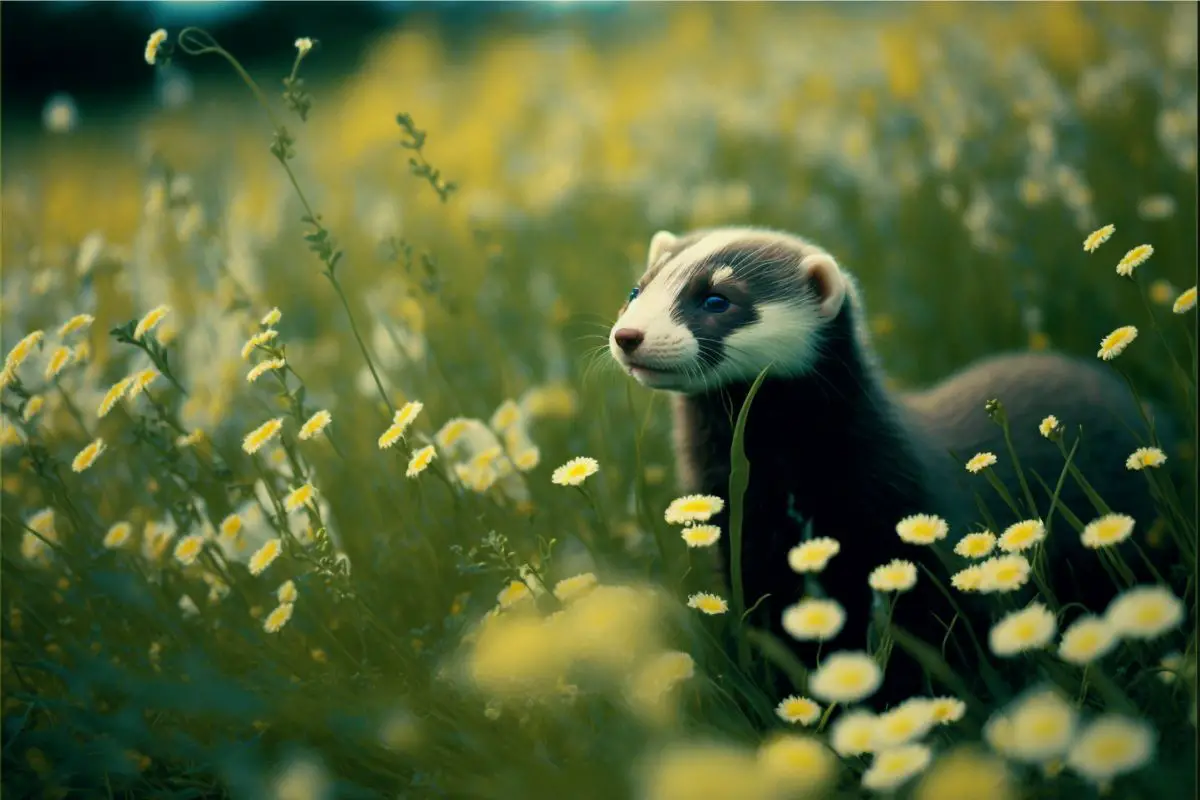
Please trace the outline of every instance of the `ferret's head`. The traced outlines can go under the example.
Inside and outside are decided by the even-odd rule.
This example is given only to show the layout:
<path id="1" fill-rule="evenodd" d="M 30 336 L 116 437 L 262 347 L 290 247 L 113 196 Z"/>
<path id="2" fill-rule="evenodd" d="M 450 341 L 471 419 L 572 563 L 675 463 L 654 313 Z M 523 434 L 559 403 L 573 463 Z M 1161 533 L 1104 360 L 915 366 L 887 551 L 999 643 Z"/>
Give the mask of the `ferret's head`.
<path id="1" fill-rule="evenodd" d="M 795 236 L 762 229 L 733 227 L 700 231 L 678 236 L 664 231 L 653 235 L 646 271 L 630 293 L 609 335 L 609 349 L 615 360 L 640 383 L 651 388 L 694 394 L 738 382 L 751 382 L 769 364 L 773 376 L 801 376 L 813 367 L 829 324 L 836 319 L 853 291 L 849 280 L 829 253 Z"/>

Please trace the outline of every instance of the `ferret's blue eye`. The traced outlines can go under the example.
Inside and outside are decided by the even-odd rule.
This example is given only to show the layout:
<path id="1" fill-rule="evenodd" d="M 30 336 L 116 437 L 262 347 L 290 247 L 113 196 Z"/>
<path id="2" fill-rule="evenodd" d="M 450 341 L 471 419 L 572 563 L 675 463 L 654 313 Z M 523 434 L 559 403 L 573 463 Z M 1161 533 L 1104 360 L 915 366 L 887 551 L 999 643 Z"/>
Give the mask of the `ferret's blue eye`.
<path id="1" fill-rule="evenodd" d="M 640 290 L 638 287 L 634 287 L 630 292 L 629 297 L 628 296 L 629 301 L 633 301 L 640 294 Z"/>
<path id="2" fill-rule="evenodd" d="M 710 294 L 703 299 L 702 308 L 706 311 L 712 313 L 721 313 L 728 309 L 730 305 L 730 301 L 722 295 L 716 294 Z"/>

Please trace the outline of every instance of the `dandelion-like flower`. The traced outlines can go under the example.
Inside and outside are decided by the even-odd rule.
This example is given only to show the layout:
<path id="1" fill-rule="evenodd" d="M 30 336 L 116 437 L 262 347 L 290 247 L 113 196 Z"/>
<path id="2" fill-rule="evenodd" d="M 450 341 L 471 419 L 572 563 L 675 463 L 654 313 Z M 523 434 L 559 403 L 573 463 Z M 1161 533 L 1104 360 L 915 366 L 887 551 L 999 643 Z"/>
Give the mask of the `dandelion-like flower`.
<path id="1" fill-rule="evenodd" d="M 1135 269 L 1142 264 L 1152 256 L 1154 249 L 1150 244 L 1142 244 L 1128 251 L 1118 264 L 1116 270 L 1118 275 L 1124 277 L 1131 277 Z"/>
<path id="2" fill-rule="evenodd" d="M 299 440 L 308 440 L 322 433 L 332 420 L 332 414 L 327 410 L 319 410 L 312 415 L 302 426 L 298 434 Z"/>
<path id="3" fill-rule="evenodd" d="M 965 714 L 966 706 L 962 700 L 952 697 L 938 697 L 931 700 L 930 710 L 934 722 L 940 725 L 945 725 L 961 720 Z"/>
<path id="4" fill-rule="evenodd" d="M 665 511 L 664 518 L 668 524 L 678 524 L 701 523 L 706 522 L 721 511 L 724 507 L 724 500 L 720 497 L 704 495 L 688 495 L 672 500 Z"/>
<path id="5" fill-rule="evenodd" d="M 788 563 L 790 568 L 797 573 L 818 572 L 824 569 L 831 558 L 838 554 L 840 550 L 840 541 L 827 537 L 816 537 L 790 549 L 788 555 Z"/>
<path id="6" fill-rule="evenodd" d="M 268 371 L 282 369 L 286 367 L 286 361 L 282 358 L 275 358 L 262 361 L 249 370 L 246 376 L 246 381 L 251 384 Z"/>
<path id="7" fill-rule="evenodd" d="M 506 432 L 519 422 L 522 414 L 520 406 L 514 400 L 506 400 L 499 406 L 493 414 L 490 421 L 490 425 L 496 432 Z"/>
<path id="8" fill-rule="evenodd" d="M 294 604 L 298 597 L 298 591 L 294 581 L 290 579 L 279 586 L 276 592 L 277 598 L 281 604 Z"/>
<path id="9" fill-rule="evenodd" d="M 1094 252 L 1099 246 L 1108 241 L 1115 231 L 1115 226 L 1111 224 L 1104 226 L 1088 235 L 1083 244 L 1083 249 L 1087 252 Z"/>
<path id="10" fill-rule="evenodd" d="M 1081 536 L 1082 542 L 1086 547 L 1094 549 L 1115 545 L 1128 539 L 1132 534 L 1135 524 L 1135 519 L 1126 515 L 1115 513 L 1109 513 L 1089 523 L 1084 529 Z"/>
<path id="11" fill-rule="evenodd" d="M 102 438 L 98 437 L 79 452 L 74 458 L 72 464 L 72 470 L 77 473 L 80 473 L 92 466 L 99 457 L 105 451 L 106 446 Z"/>
<path id="12" fill-rule="evenodd" d="M 935 761 L 932 766 L 923 777 L 914 794 L 915 800 L 961 800 L 968 797 L 974 800 L 1015 800 L 1018 796 L 1015 790 L 1012 776 L 1003 760 L 970 747 L 959 747 Z"/>
<path id="13" fill-rule="evenodd" d="M 295 47 L 297 48 L 299 56 L 302 57 L 308 54 L 312 50 L 313 42 L 311 38 L 307 37 L 297 38 L 295 42 Z"/>
<path id="14" fill-rule="evenodd" d="M 1041 422 L 1038 428 L 1040 435 L 1048 439 L 1052 439 L 1061 432 L 1062 426 L 1057 417 L 1053 415 L 1047 415 Z"/>
<path id="15" fill-rule="evenodd" d="M 880 592 L 902 592 L 910 590 L 915 584 L 917 579 L 917 568 L 912 562 L 901 559 L 895 559 L 888 563 L 875 568 L 870 574 L 868 581 L 871 588 Z"/>
<path id="16" fill-rule="evenodd" d="M 875 748 L 875 733 L 877 717 L 869 711 L 860 709 L 841 714 L 831 726 L 829 739 L 832 748 L 840 755 L 847 757 L 872 752 Z"/>
<path id="17" fill-rule="evenodd" d="M 438 446 L 444 449 L 448 449 L 454 445 L 460 439 L 470 426 L 471 420 L 467 418 L 458 417 L 447 421 L 438 431 L 435 435 L 435 440 Z"/>
<path id="18" fill-rule="evenodd" d="M 829 655 L 811 676 L 809 690 L 817 698 L 827 702 L 854 703 L 873 695 L 882 682 L 882 672 L 877 662 L 868 653 L 856 651 L 842 651 Z"/>
<path id="19" fill-rule="evenodd" d="M 133 382 L 133 376 L 122 379 L 113 385 L 108 391 L 102 399 L 97 411 L 97 418 L 104 418 L 120 400 L 128 393 L 129 389 Z"/>
<path id="20" fill-rule="evenodd" d="M 924 744 L 907 744 L 901 746 L 880 751 L 875 754 L 871 765 L 863 775 L 862 784 L 865 788 L 877 791 L 895 789 L 926 769 L 932 760 L 932 750 Z"/>
<path id="21" fill-rule="evenodd" d="M 194 563 L 202 551 L 204 542 L 204 536 L 197 534 L 193 534 L 184 537 L 178 541 L 174 550 L 174 558 L 186 567 Z"/>
<path id="22" fill-rule="evenodd" d="M 265 328 L 271 328 L 278 324 L 282 317 L 282 313 L 278 307 L 274 307 L 264 315 L 260 322 L 261 326 Z"/>
<path id="23" fill-rule="evenodd" d="M 12 372 L 26 360 L 32 352 L 34 348 L 40 345 L 44 338 L 44 331 L 36 330 L 26 336 L 15 345 L 7 355 L 4 368 L 6 372 Z"/>
<path id="24" fill-rule="evenodd" d="M 570 460 L 553 471 L 551 480 L 554 484 L 564 486 L 579 486 L 589 477 L 598 471 L 599 465 L 595 459 L 588 457 L 578 457 Z"/>
<path id="25" fill-rule="evenodd" d="M 402 426 L 392 423 L 380 436 L 377 442 L 379 449 L 389 449 L 403 438 L 404 430 Z"/>
<path id="26" fill-rule="evenodd" d="M 423 409 L 424 405 L 421 401 L 410 401 L 395 412 L 393 420 L 393 425 L 399 427 L 402 434 L 412 424 Z"/>
<path id="27" fill-rule="evenodd" d="M 1183 314 L 1195 308 L 1197 301 L 1197 287 L 1193 286 L 1180 294 L 1173 303 L 1172 310 L 1174 314 Z"/>
<path id="28" fill-rule="evenodd" d="M 782 626 L 789 635 L 798 640 L 827 640 L 837 635 L 845 621 L 845 611 L 836 600 L 808 598 L 785 609 L 782 616 Z"/>
<path id="29" fill-rule="evenodd" d="M 994 549 L 996 542 L 996 537 L 989 531 L 970 533 L 955 544 L 954 553 L 966 558 L 982 558 L 988 556 Z"/>
<path id="30" fill-rule="evenodd" d="M 796 695 L 791 695 L 782 700 L 776 708 L 776 713 L 779 718 L 788 723 L 799 724 L 806 726 L 811 725 L 819 719 L 822 712 L 821 706 L 809 698 Z"/>
<path id="31" fill-rule="evenodd" d="M 148 388 L 160 375 L 157 369 L 147 368 L 133 375 L 128 391 L 128 399 L 133 400 Z"/>
<path id="32" fill-rule="evenodd" d="M 107 549 L 119 549 L 129 542 L 132 534 L 132 525 L 124 520 L 111 526 L 107 532 L 103 540 L 103 546 Z"/>
<path id="33" fill-rule="evenodd" d="M 776 734 L 759 746 L 758 764 L 766 783 L 776 791 L 780 797 L 791 797 L 803 795 L 820 796 L 834 776 L 837 767 L 836 760 L 820 740 L 812 736 L 789 734 Z"/>
<path id="34" fill-rule="evenodd" d="M 295 606 L 291 603 L 281 603 L 267 616 L 264 622 L 263 629 L 266 633 L 276 633 L 282 629 L 290 620 Z"/>
<path id="35" fill-rule="evenodd" d="M 72 317 L 62 324 L 58 331 L 59 338 L 64 338 L 72 334 L 83 330 L 91 326 L 94 321 L 94 317 L 89 314 L 79 314 Z"/>
<path id="36" fill-rule="evenodd" d="M 165 29 L 160 28 L 154 31 L 150 36 L 146 45 L 144 54 L 145 60 L 148 65 L 155 65 L 157 60 L 157 56 L 161 47 L 166 40 L 168 35 Z"/>
<path id="37" fill-rule="evenodd" d="M 28 422 L 34 418 L 42 409 L 45 403 L 45 398 L 41 395 L 34 395 L 28 399 L 22 412 L 22 420 Z"/>
<path id="38" fill-rule="evenodd" d="M 714 594 L 701 592 L 693 594 L 688 598 L 687 605 L 691 608 L 698 610 L 705 614 L 712 615 L 717 615 L 725 613 L 728 609 L 728 604 L 726 600 Z"/>
<path id="39" fill-rule="evenodd" d="M 287 512 L 292 512 L 311 503 L 316 493 L 315 489 L 311 484 L 307 483 L 296 488 L 289 493 L 284 500 L 284 507 Z"/>
<path id="40" fill-rule="evenodd" d="M 47 363 L 43 376 L 47 381 L 51 381 L 59 375 L 65 367 L 71 363 L 71 348 L 59 345 L 53 352 Z"/>
<path id="41" fill-rule="evenodd" d="M 965 465 L 966 470 L 974 474 L 978 473 L 983 470 L 996 464 L 997 458 L 994 453 L 988 452 L 980 452 L 971 458 Z"/>
<path id="42" fill-rule="evenodd" d="M 1106 714 L 1094 720 L 1080 732 L 1066 759 L 1068 767 L 1091 782 L 1103 785 L 1119 775 L 1136 770 L 1148 763 L 1154 755 L 1156 742 L 1154 730 L 1145 723 L 1118 715 Z"/>
<path id="43" fill-rule="evenodd" d="M 715 525 L 692 525 L 684 528 L 681 533 L 681 537 L 689 548 L 709 547 L 717 542 L 721 535 L 721 529 Z"/>
<path id="44" fill-rule="evenodd" d="M 1138 334 L 1138 329 L 1131 325 L 1118 328 L 1109 334 L 1101 341 L 1100 348 L 1097 353 L 1097 357 L 1106 361 L 1112 360 L 1121 354 L 1129 344 L 1135 340 Z"/>
<path id="45" fill-rule="evenodd" d="M 436 456 L 436 451 L 434 445 L 427 445 L 415 451 L 410 460 L 406 472 L 406 477 L 415 477 L 425 470 L 430 464 Z"/>
<path id="46" fill-rule="evenodd" d="M 1085 615 L 1078 618 L 1063 634 L 1058 651 L 1060 659 L 1076 665 L 1086 665 L 1104 656 L 1115 647 L 1117 640 L 1117 632 L 1107 619 L 1091 615 Z"/>
<path id="47" fill-rule="evenodd" d="M 250 573 L 255 576 L 260 575 L 278 558 L 282 550 L 282 539 L 274 538 L 265 543 L 252 555 L 248 565 Z"/>
<path id="48" fill-rule="evenodd" d="M 242 446 L 244 451 L 249 454 L 253 454 L 279 434 L 283 426 L 283 418 L 279 417 L 267 421 L 250 433 L 244 438 Z"/>
<path id="49" fill-rule="evenodd" d="M 577 575 L 561 580 L 554 585 L 553 592 L 554 596 L 561 602 L 566 603 L 578 598 L 590 591 L 598 585 L 598 579 L 594 573 L 589 572 Z"/>
<path id="50" fill-rule="evenodd" d="M 497 602 L 501 608 L 508 608 L 520 601 L 533 597 L 528 586 L 522 580 L 513 580 L 497 595 Z"/>
<path id="51" fill-rule="evenodd" d="M 236 513 L 231 513 L 221 521 L 219 528 L 220 534 L 225 537 L 231 539 L 237 536 L 243 528 L 243 519 Z"/>
<path id="52" fill-rule="evenodd" d="M 983 584 L 984 572 L 984 568 L 982 564 L 978 564 L 963 569 L 955 573 L 951 577 L 951 583 L 953 587 L 959 591 L 964 592 L 980 591 Z"/>
<path id="53" fill-rule="evenodd" d="M 1046 535 L 1046 530 L 1042 520 L 1031 519 L 1019 522 L 1009 526 L 999 538 L 997 544 L 1002 551 L 1009 553 L 1017 553 L 1027 550 L 1043 540 Z"/>
<path id="54" fill-rule="evenodd" d="M 934 718 L 932 701 L 927 698 L 915 697 L 904 701 L 897 706 L 878 716 L 876 724 L 874 745 L 881 750 L 896 747 L 923 738 L 936 723 Z"/>
<path id="55" fill-rule="evenodd" d="M 1077 722 L 1074 707 L 1053 690 L 1041 689 L 1028 694 L 1003 712 L 1007 727 L 1008 740 L 1004 751 L 1010 758 L 1032 764 L 1043 764 L 1065 755 L 1074 738 Z"/>
<path id="56" fill-rule="evenodd" d="M 1111 601 L 1105 615 L 1106 620 L 1112 625 L 1119 637 L 1147 640 L 1156 638 L 1181 624 L 1184 618 L 1184 604 L 1166 588 L 1159 586 L 1136 586 L 1122 593 Z"/>
<path id="57" fill-rule="evenodd" d="M 133 336 L 134 340 L 140 340 L 148 333 L 158 326 L 162 321 L 172 310 L 168 305 L 160 305 L 149 312 L 140 320 L 135 328 Z"/>
<path id="58" fill-rule="evenodd" d="M 896 531 L 902 540 L 909 544 L 926 545 L 941 540 L 948 534 L 948 524 L 938 516 L 925 514 L 919 514 L 904 518 L 896 526 Z"/>
<path id="59" fill-rule="evenodd" d="M 999 656 L 1006 657 L 1043 647 L 1050 642 L 1056 631 L 1056 620 L 1054 614 L 1041 602 L 1034 602 L 1025 608 L 1009 613 L 993 626 L 989 635 L 989 642 L 992 652 Z"/>
<path id="60" fill-rule="evenodd" d="M 1031 565 L 1025 557 L 1018 553 L 990 558 L 977 566 L 981 569 L 978 589 L 985 593 L 1014 591 L 1022 587 L 1028 582 L 1031 572 Z"/>
<path id="61" fill-rule="evenodd" d="M 527 446 L 513 455 L 513 465 L 521 472 L 527 472 L 537 467 L 540 462 L 540 450 L 535 446 Z"/>
<path id="62" fill-rule="evenodd" d="M 1166 454 L 1160 449 L 1156 447 L 1141 447 L 1134 451 L 1126 460 L 1125 465 L 1128 470 L 1138 471 L 1147 468 L 1156 468 L 1162 466 L 1167 460 Z"/>
<path id="63" fill-rule="evenodd" d="M 241 356 L 243 360 L 248 360 L 256 348 L 265 344 L 275 338 L 279 333 L 273 329 L 269 329 L 255 334 L 248 339 L 241 349 Z"/>

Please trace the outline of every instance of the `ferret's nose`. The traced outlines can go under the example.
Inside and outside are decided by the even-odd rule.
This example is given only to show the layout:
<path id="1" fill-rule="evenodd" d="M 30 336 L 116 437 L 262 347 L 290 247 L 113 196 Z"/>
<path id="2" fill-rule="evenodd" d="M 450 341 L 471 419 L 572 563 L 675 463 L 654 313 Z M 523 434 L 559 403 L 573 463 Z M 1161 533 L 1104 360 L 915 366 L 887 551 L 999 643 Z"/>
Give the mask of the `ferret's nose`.
<path id="1" fill-rule="evenodd" d="M 622 328 L 615 331 L 613 335 L 615 342 L 621 350 L 627 354 L 632 353 L 644 341 L 644 334 L 642 331 L 630 328 Z"/>

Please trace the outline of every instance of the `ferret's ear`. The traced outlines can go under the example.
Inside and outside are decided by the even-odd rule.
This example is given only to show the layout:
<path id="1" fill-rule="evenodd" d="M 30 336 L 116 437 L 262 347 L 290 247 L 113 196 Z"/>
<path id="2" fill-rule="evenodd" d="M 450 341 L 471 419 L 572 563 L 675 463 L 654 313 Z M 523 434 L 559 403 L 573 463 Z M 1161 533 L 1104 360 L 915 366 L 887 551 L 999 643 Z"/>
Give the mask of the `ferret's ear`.
<path id="1" fill-rule="evenodd" d="M 668 231 L 663 230 L 655 233 L 650 242 L 647 264 L 647 266 L 652 266 L 657 263 L 667 249 L 671 248 L 676 244 L 678 240 L 676 236 Z"/>
<path id="2" fill-rule="evenodd" d="M 804 258 L 800 265 L 801 274 L 809 281 L 815 292 L 819 302 L 819 315 L 832 320 L 839 313 L 846 298 L 847 290 L 845 277 L 833 257 L 825 253 L 815 253 Z"/>

